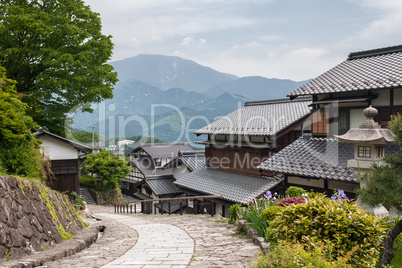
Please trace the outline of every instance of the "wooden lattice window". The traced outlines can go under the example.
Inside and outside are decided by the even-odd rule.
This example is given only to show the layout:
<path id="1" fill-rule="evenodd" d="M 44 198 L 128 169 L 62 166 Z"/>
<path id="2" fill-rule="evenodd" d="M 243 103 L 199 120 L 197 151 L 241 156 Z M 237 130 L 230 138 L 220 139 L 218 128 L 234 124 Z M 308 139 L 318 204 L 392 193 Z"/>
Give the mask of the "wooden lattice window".
<path id="1" fill-rule="evenodd" d="M 369 146 L 358 146 L 358 157 L 365 158 L 370 158 L 371 156 L 371 147 Z"/>
<path id="2" fill-rule="evenodd" d="M 376 149 L 376 157 L 384 157 L 384 146 L 377 146 Z"/>
<path id="3" fill-rule="evenodd" d="M 313 119 L 312 130 L 313 134 L 328 134 L 328 127 L 329 123 L 328 118 L 328 112 L 327 112 L 323 110 L 318 110 L 313 113 Z"/>

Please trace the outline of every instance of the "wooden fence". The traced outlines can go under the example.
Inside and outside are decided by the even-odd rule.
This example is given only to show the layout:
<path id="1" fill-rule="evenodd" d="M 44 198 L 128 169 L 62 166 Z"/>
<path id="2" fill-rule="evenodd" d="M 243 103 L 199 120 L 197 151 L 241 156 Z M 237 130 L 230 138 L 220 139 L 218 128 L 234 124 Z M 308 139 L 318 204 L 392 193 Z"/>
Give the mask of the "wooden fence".
<path id="1" fill-rule="evenodd" d="M 193 211 L 194 214 L 199 214 L 196 212 L 201 211 L 201 214 L 204 214 L 204 209 L 197 199 L 220 199 L 223 197 L 221 196 L 192 196 L 188 197 L 183 197 L 171 198 L 157 199 L 141 200 L 123 204 L 114 204 L 114 213 L 137 213 L 137 205 L 139 205 L 141 209 L 141 213 L 147 214 L 151 214 L 153 209 L 155 215 L 158 208 L 161 215 L 165 213 L 170 214 L 177 211 L 181 216 L 183 213 L 183 201 L 188 200 L 194 200 L 193 203 L 194 210 Z M 215 202 L 212 200 L 211 205 L 210 213 L 212 217 L 215 216 Z M 172 201 L 176 201 L 175 204 L 178 204 L 179 208 L 172 210 Z M 155 202 L 161 202 L 158 204 L 152 204 Z M 168 207 L 164 207 L 165 204 Z"/>

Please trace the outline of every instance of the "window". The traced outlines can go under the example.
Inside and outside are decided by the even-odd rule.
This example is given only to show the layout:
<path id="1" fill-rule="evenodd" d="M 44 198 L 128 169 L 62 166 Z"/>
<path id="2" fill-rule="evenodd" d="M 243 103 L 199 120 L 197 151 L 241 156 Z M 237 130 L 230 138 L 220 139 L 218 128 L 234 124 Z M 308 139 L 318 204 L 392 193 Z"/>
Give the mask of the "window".
<path id="1" fill-rule="evenodd" d="M 323 110 L 318 110 L 313 113 L 313 119 L 312 132 L 315 134 L 327 134 L 328 132 L 328 113 Z"/>
<path id="2" fill-rule="evenodd" d="M 338 134 L 340 135 L 344 134 L 349 130 L 350 126 L 350 117 L 349 110 L 340 110 L 338 114 Z"/>
<path id="3" fill-rule="evenodd" d="M 376 149 L 376 157 L 383 157 L 384 155 L 384 146 L 377 146 Z"/>
<path id="4" fill-rule="evenodd" d="M 358 146 L 358 157 L 366 158 L 370 158 L 371 156 L 371 147 L 369 146 Z"/>

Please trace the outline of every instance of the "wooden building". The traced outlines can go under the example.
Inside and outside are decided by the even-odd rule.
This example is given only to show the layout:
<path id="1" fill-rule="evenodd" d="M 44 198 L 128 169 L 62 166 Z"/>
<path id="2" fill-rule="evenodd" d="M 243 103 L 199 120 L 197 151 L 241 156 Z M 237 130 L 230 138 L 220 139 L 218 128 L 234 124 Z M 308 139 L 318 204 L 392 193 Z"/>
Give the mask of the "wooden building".
<path id="1" fill-rule="evenodd" d="M 378 115 L 373 119 L 385 128 L 390 118 L 391 114 L 402 113 L 402 45 L 365 51 L 350 53 L 347 59 L 338 65 L 304 85 L 288 95 L 292 98 L 303 96 L 312 96 L 313 100 L 312 107 L 311 127 L 312 135 L 297 140 L 280 152 L 262 163 L 259 168 L 263 174 L 268 175 L 283 174 L 286 186 L 294 185 L 322 192 L 332 193 L 334 189 L 344 189 L 350 196 L 354 197 L 354 190 L 359 186 L 352 168 L 347 168 L 347 161 L 354 158 L 354 147 L 350 144 L 342 144 L 333 139 L 334 135 L 342 135 L 352 128 L 358 128 L 366 119 L 362 111 L 370 105 L 378 109 Z M 386 153 L 393 153 L 397 148 L 392 145 L 387 145 Z"/>
<path id="2" fill-rule="evenodd" d="M 302 135 L 303 131 L 309 131 L 309 125 L 304 124 L 310 114 L 309 104 L 312 102 L 310 97 L 304 97 L 291 100 L 289 98 L 281 99 L 245 102 L 245 106 L 228 115 L 223 117 L 195 132 L 198 135 L 207 135 L 207 140 L 200 143 L 205 145 L 205 167 L 196 170 L 174 182 L 187 193 L 193 195 L 223 195 L 222 199 L 212 200 L 216 203 L 215 211 L 224 216 L 228 215 L 228 208 L 234 203 L 247 204 L 267 191 L 276 187 L 281 183 L 281 179 L 268 176 L 263 177 L 257 167 L 263 161 L 282 149 Z M 208 207 L 209 199 L 204 205 Z"/>
<path id="3" fill-rule="evenodd" d="M 70 193 L 73 191 L 79 194 L 79 164 L 80 158 L 91 152 L 91 148 L 71 140 L 64 138 L 49 132 L 46 127 L 40 127 L 35 134 L 37 139 L 41 139 L 42 143 L 41 147 L 42 152 L 48 155 L 51 161 L 52 170 L 56 178 L 48 181 L 48 185 L 53 189 L 62 192 Z"/>
<path id="4" fill-rule="evenodd" d="M 131 160 L 129 163 L 131 170 L 128 176 L 121 183 L 122 193 L 141 200 L 150 199 L 167 198 L 179 195 L 183 192 L 173 183 L 175 180 L 173 176 L 173 168 L 164 168 L 162 167 L 179 155 L 179 151 L 192 151 L 192 149 L 183 143 L 155 143 L 151 144 L 142 144 L 133 150 L 130 154 Z"/>

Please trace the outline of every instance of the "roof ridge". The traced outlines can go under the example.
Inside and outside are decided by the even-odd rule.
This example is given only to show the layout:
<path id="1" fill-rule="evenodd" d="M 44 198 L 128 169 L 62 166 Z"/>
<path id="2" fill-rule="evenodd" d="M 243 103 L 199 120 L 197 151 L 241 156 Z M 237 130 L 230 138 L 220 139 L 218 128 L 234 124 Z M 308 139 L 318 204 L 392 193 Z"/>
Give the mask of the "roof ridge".
<path id="1" fill-rule="evenodd" d="M 247 101 L 244 106 L 265 105 L 270 104 L 276 104 L 292 102 L 296 102 L 301 101 L 299 102 L 306 101 L 312 101 L 312 97 L 309 95 L 305 95 L 307 96 L 301 96 L 296 98 L 292 100 L 288 97 L 284 98 L 271 99 L 252 101 Z"/>
<path id="2" fill-rule="evenodd" d="M 141 147 L 146 146 L 151 146 L 166 145 L 185 145 L 185 143 L 183 142 L 178 142 L 174 143 L 141 143 L 140 145 Z"/>
<path id="3" fill-rule="evenodd" d="M 185 151 L 179 150 L 178 155 L 179 156 L 193 156 L 198 155 L 205 154 L 205 150 L 193 151 Z"/>
<path id="4" fill-rule="evenodd" d="M 364 51 L 352 52 L 349 54 L 347 60 L 351 60 L 368 57 L 383 55 L 387 54 L 396 53 L 402 52 L 402 45 L 396 45 L 398 46 L 393 46 L 381 48 L 373 49 Z"/>

